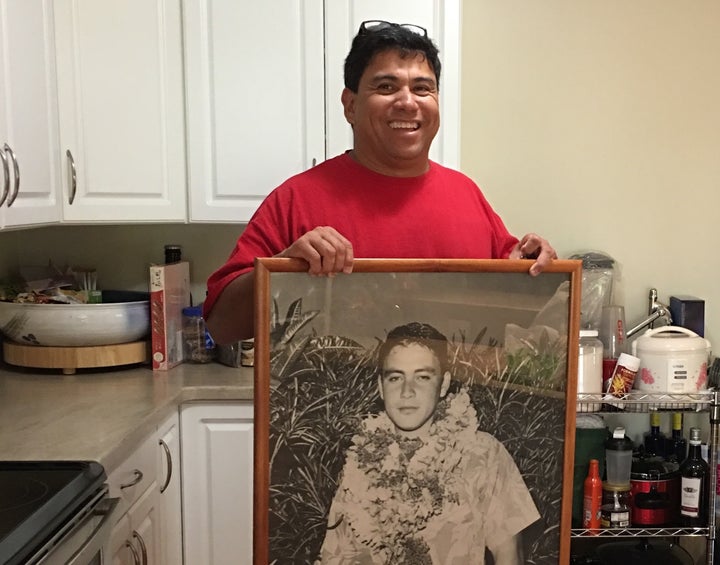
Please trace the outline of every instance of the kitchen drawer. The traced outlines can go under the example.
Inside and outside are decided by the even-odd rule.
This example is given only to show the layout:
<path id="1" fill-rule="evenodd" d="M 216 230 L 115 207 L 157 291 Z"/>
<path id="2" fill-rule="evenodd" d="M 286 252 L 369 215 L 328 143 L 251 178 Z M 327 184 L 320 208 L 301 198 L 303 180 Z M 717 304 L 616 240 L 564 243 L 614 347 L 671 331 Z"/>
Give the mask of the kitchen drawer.
<path id="1" fill-rule="evenodd" d="M 157 478 L 157 439 L 154 433 L 143 441 L 139 447 L 114 470 L 110 474 L 108 480 L 111 496 L 120 497 L 124 508 L 127 509 L 138 500 L 147 489 L 155 485 Z"/>

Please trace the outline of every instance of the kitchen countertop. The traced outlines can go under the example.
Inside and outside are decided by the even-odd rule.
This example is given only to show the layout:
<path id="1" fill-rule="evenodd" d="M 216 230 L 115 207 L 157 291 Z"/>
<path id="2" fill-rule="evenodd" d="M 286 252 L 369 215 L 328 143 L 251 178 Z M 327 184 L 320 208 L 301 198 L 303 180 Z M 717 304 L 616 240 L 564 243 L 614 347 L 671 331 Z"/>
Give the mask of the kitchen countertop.
<path id="1" fill-rule="evenodd" d="M 62 375 L 57 371 L 17 368 L 0 364 L 0 460 L 94 460 L 102 463 L 108 474 L 120 463 L 182 403 L 200 400 L 253 401 L 253 368 L 233 368 L 215 363 L 205 364 L 183 364 L 167 372 L 153 372 L 147 365 L 101 371 L 80 370 L 74 375 Z"/>

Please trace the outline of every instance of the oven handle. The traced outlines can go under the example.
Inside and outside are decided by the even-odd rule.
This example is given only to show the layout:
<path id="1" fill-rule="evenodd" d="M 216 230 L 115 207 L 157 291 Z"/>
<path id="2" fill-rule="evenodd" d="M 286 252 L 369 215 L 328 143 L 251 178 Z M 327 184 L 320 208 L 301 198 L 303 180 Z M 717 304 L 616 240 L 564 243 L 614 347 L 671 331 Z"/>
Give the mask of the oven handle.
<path id="1" fill-rule="evenodd" d="M 118 509 L 118 504 L 121 498 L 108 498 L 100 503 L 93 513 L 103 517 L 90 536 L 79 550 L 72 556 L 66 565 L 86 565 L 104 546 L 108 540 L 111 528 L 115 525 L 115 520 L 113 520 Z"/>

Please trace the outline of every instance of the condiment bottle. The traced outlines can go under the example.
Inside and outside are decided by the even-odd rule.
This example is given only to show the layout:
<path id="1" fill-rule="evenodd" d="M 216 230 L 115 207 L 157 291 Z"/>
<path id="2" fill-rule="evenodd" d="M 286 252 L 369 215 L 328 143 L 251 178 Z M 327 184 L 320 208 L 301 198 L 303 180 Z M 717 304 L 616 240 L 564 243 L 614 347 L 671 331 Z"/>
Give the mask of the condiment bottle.
<path id="1" fill-rule="evenodd" d="M 600 527 L 602 494 L 602 481 L 599 472 L 599 461 L 596 459 L 591 459 L 589 463 L 589 471 L 584 483 L 583 510 L 583 528 L 590 530 L 598 530 Z"/>

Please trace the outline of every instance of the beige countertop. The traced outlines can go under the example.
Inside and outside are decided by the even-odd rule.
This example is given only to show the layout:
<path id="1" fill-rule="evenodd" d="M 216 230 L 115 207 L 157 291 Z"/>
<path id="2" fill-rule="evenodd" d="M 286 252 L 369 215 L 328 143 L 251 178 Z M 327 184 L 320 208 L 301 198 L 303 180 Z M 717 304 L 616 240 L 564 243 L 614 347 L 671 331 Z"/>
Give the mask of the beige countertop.
<path id="1" fill-rule="evenodd" d="M 55 371 L 22 369 L 0 364 L 0 460 L 95 460 L 103 464 L 109 474 L 148 435 L 185 401 L 251 401 L 253 397 L 253 368 L 233 368 L 215 363 L 197 365 L 183 364 L 167 372 L 154 372 L 147 366 L 137 366 L 106 371 L 79 371 L 74 375 L 62 375 Z"/>

